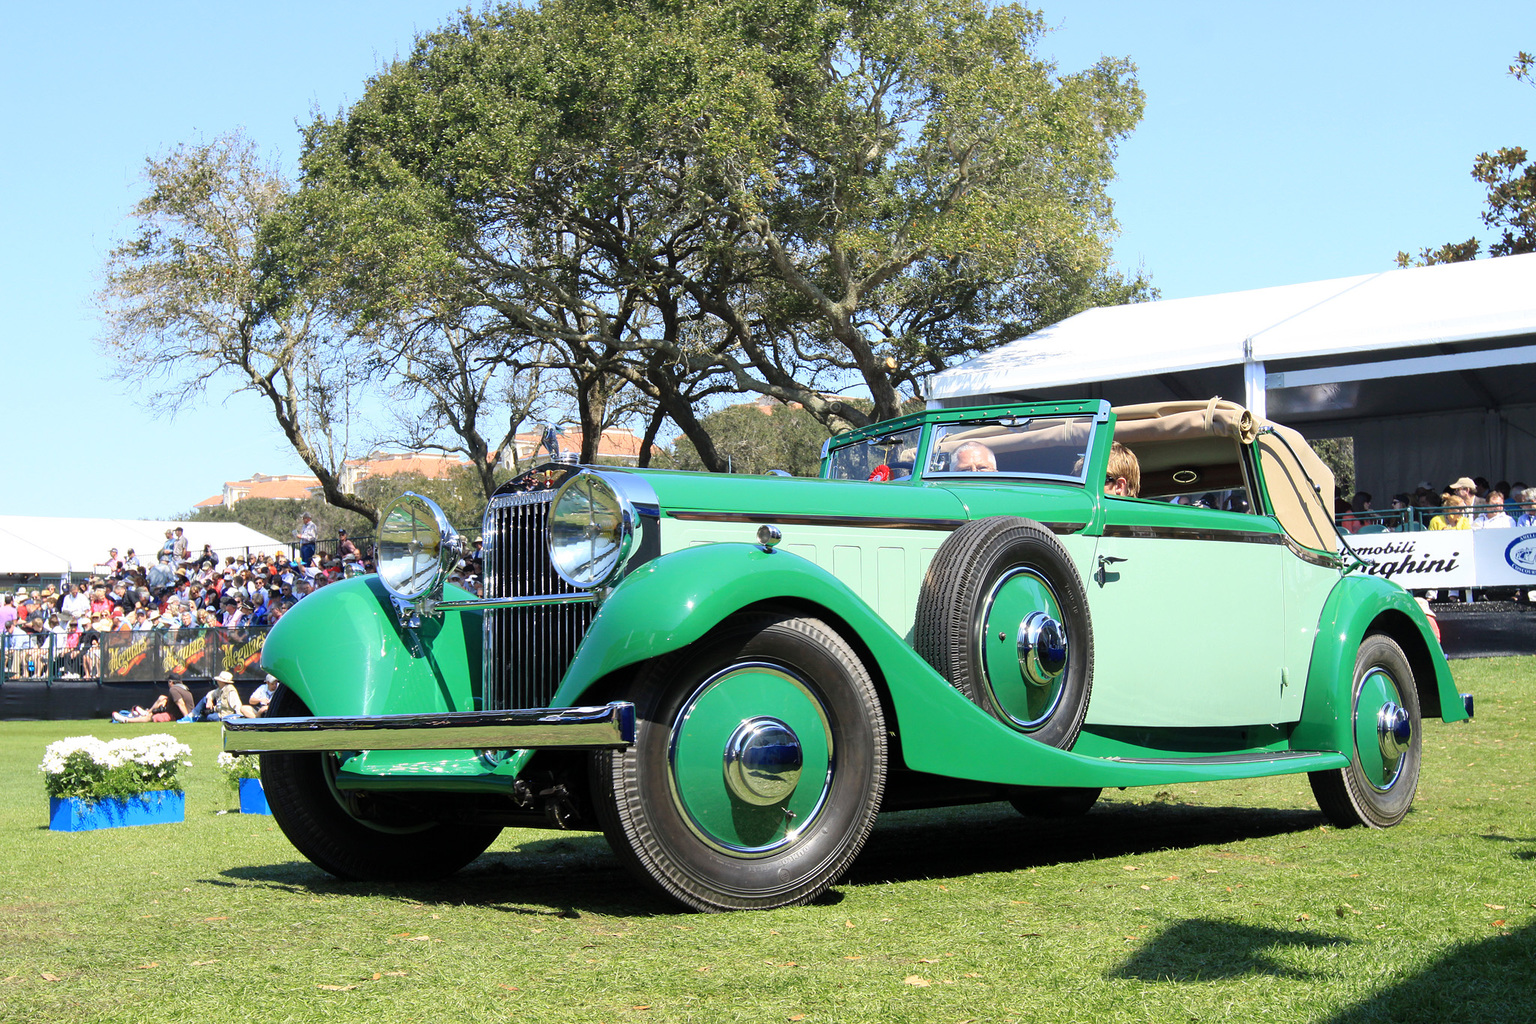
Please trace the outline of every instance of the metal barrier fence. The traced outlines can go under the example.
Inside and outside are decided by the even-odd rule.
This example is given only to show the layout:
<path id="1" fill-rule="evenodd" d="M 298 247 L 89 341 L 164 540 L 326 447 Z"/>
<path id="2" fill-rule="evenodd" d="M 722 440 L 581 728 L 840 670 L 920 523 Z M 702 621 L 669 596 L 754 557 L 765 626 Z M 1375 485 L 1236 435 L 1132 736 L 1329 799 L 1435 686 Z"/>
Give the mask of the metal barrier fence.
<path id="1" fill-rule="evenodd" d="M 1340 529 L 1352 533 L 1415 532 L 1427 530 L 1434 519 L 1452 513 L 1469 521 L 1473 525 L 1463 528 L 1481 528 L 1480 518 L 1491 510 L 1489 506 L 1477 504 L 1473 506 L 1427 507 L 1375 510 L 1356 513 L 1340 513 L 1337 518 Z M 1536 504 L 1505 503 L 1502 510 L 1510 519 L 1509 526 L 1515 526 L 1523 516 L 1536 516 Z"/>
<path id="2" fill-rule="evenodd" d="M 52 633 L 34 636 L 5 633 L 0 639 L 0 679 L 43 682 L 84 680 L 106 682 L 151 682 L 174 678 L 189 681 L 206 680 L 227 670 L 239 681 L 255 681 L 264 677 L 259 665 L 267 627 L 214 628 L 114 631 L 100 634 L 100 643 L 86 648 L 68 646 L 66 636 Z"/>

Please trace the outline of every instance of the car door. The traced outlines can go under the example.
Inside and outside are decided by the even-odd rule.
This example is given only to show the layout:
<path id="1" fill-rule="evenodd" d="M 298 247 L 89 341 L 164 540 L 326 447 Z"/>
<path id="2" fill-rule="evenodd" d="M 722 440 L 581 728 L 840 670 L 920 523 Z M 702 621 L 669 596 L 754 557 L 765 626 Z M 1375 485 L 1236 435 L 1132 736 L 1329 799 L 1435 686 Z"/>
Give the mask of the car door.
<path id="1" fill-rule="evenodd" d="M 1282 658 L 1283 600 L 1281 555 L 1286 554 L 1279 525 L 1269 517 L 1146 500 L 1105 497 L 1105 525 L 1095 550 L 1095 569 L 1086 582 L 1093 627 L 1095 668 L 1087 724 L 1168 728 L 1257 725 L 1281 721 L 1283 687 Z"/>

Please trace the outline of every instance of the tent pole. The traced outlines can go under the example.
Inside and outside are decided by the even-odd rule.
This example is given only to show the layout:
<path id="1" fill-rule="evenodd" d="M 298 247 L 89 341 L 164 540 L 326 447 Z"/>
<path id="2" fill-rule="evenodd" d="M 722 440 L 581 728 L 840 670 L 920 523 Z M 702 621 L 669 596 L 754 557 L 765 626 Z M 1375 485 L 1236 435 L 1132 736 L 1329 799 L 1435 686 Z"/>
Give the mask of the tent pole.
<path id="1" fill-rule="evenodd" d="M 1252 359 L 1251 353 L 1246 353 L 1243 365 L 1245 398 L 1244 405 L 1257 417 L 1262 419 L 1267 418 L 1266 374 L 1264 362 Z M 1245 343 L 1245 348 L 1251 347 Z"/>

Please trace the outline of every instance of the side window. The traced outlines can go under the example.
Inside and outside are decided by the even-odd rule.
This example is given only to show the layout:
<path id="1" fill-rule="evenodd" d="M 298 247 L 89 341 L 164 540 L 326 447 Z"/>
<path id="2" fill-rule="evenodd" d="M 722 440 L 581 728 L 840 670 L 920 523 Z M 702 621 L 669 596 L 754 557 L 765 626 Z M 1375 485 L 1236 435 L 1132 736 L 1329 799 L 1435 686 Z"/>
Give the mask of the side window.
<path id="1" fill-rule="evenodd" d="M 1042 416 L 971 420 L 935 425 L 924 476 L 929 477 L 978 473 L 996 473 L 1007 476 L 1032 477 L 1082 482 L 1084 457 L 1094 433 L 1091 416 Z"/>
<path id="2" fill-rule="evenodd" d="M 921 427 L 912 428 L 850 444 L 831 451 L 829 459 L 828 478 L 843 480 L 898 480 L 911 478 Z"/>
<path id="3" fill-rule="evenodd" d="M 1215 437 L 1196 438 L 1142 443 L 1133 449 L 1140 464 L 1141 497 L 1185 506 L 1243 513 L 1256 512 L 1249 478 L 1240 447 L 1234 439 Z"/>

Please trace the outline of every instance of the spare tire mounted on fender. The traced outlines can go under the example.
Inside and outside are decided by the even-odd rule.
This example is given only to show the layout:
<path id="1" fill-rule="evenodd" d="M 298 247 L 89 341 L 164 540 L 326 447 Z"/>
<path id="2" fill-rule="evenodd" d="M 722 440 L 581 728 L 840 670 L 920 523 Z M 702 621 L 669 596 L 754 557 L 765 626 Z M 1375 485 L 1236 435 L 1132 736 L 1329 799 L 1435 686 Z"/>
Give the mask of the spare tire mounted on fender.
<path id="1" fill-rule="evenodd" d="M 1066 550 L 1046 527 L 1021 517 L 993 517 L 966 523 L 941 546 L 929 568 L 920 591 L 914 627 L 914 648 L 961 692 L 1004 723 L 1044 743 L 1063 749 L 1071 748 L 1082 726 L 1089 701 L 1093 663 L 1093 640 L 1085 590 Z"/>

